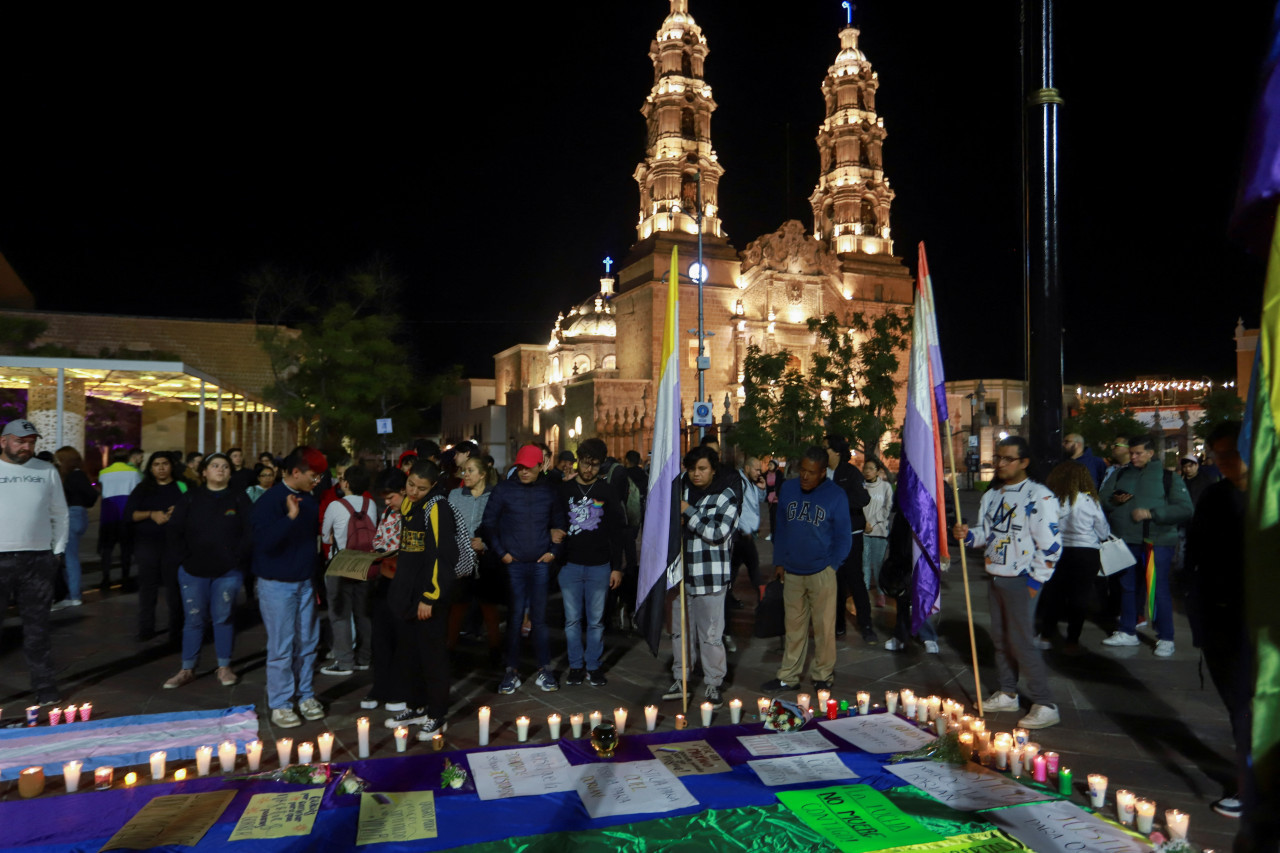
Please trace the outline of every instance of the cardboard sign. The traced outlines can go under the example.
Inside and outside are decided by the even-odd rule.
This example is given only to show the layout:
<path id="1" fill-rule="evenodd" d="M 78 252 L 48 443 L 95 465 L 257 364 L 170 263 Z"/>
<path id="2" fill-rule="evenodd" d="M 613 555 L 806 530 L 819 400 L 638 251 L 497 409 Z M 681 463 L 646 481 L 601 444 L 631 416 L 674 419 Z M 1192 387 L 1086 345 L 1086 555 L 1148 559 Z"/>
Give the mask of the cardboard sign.
<path id="1" fill-rule="evenodd" d="M 1153 848 L 1142 839 L 1115 825 L 1102 820 L 1067 801 L 1036 803 L 989 813 L 982 816 L 1035 850 L 1050 853 L 1073 851 L 1080 853 L 1147 853 Z"/>
<path id="2" fill-rule="evenodd" d="M 356 844 L 361 845 L 386 842 L 405 842 L 438 837 L 433 791 L 411 791 L 407 792 L 373 794 L 366 792 L 361 795 Z"/>
<path id="3" fill-rule="evenodd" d="M 804 732 L 781 733 L 762 735 L 738 736 L 739 742 L 754 756 L 769 757 L 783 755 L 791 755 L 837 749 L 836 745 L 830 742 L 819 731 L 802 731 Z"/>
<path id="4" fill-rule="evenodd" d="M 776 797 L 807 825 L 824 836 L 844 853 L 864 853 L 939 841 L 942 837 L 925 829 L 896 807 L 883 795 L 866 785 L 852 785 L 819 789 L 779 792 Z"/>
<path id="5" fill-rule="evenodd" d="M 306 836 L 310 834 L 324 794 L 324 787 L 302 791 L 259 794 L 253 796 L 229 838 L 232 841 Z"/>
<path id="6" fill-rule="evenodd" d="M 936 740 L 936 735 L 922 730 L 907 720 L 890 714 L 871 714 L 820 722 L 821 727 L 867 753 L 876 754 L 907 752 L 917 749 Z"/>
<path id="7" fill-rule="evenodd" d="M 101 851 L 120 849 L 146 849 L 168 845 L 196 846 L 234 798 L 236 791 L 215 791 L 196 794 L 168 795 L 153 798 L 100 848 Z"/>
<path id="8" fill-rule="evenodd" d="M 748 765 L 754 770 L 766 786 L 778 786 L 823 781 L 857 778 L 857 775 L 844 764 L 835 752 L 821 752 L 809 754 L 748 761 Z"/>
<path id="9" fill-rule="evenodd" d="M 732 769 L 704 739 L 686 742 L 649 745 L 649 749 L 657 760 L 661 761 L 675 776 L 710 774 L 728 772 Z"/>
<path id="10" fill-rule="evenodd" d="M 1000 774 L 972 763 L 958 765 L 929 761 L 888 765 L 885 769 L 924 791 L 943 804 L 960 811 L 977 811 L 1052 799 L 1052 795 L 1036 791 Z"/>
<path id="11" fill-rule="evenodd" d="M 941 853 L 1022 853 L 1031 849 L 1000 830 L 990 830 L 983 832 L 951 836 L 937 842 L 913 845 L 906 848 L 898 848 L 884 853 Z"/>
<path id="12" fill-rule="evenodd" d="M 539 795 L 574 790 L 578 769 L 571 766 L 558 745 L 545 747 L 511 749 L 467 754 L 466 758 L 480 798 L 486 800 Z"/>
<path id="13" fill-rule="evenodd" d="M 337 552 L 330 561 L 326 569 L 326 575 L 342 577 L 360 581 L 369 580 L 373 575 L 377 562 L 396 554 L 399 551 L 381 552 L 369 552 L 344 549 Z"/>
<path id="14" fill-rule="evenodd" d="M 699 805 L 697 801 L 677 778 L 658 760 L 607 764 L 590 764 L 581 766 L 576 788 L 591 818 L 633 814 L 664 813 Z"/>

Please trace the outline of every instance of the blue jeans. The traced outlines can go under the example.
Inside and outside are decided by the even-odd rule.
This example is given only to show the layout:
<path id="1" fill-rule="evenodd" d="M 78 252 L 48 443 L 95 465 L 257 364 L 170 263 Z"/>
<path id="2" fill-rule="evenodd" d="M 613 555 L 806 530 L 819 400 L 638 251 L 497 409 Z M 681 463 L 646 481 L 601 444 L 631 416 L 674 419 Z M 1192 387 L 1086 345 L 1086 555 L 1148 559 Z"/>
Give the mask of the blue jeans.
<path id="1" fill-rule="evenodd" d="M 1172 641 L 1174 637 L 1170 580 L 1174 546 L 1155 546 L 1155 625 L 1158 639 Z M 1120 631 L 1129 634 L 1136 634 L 1137 615 L 1139 607 L 1136 590 L 1140 571 L 1145 574 L 1145 545 L 1128 544 L 1137 562 L 1119 573 L 1119 584 L 1121 591 Z"/>
<path id="2" fill-rule="evenodd" d="M 195 577 L 179 567 L 178 580 L 185 609 L 182 639 L 182 669 L 194 670 L 196 666 L 203 639 L 206 612 L 212 627 L 218 666 L 230 666 L 234 639 L 234 611 L 236 598 L 243 582 L 241 573 L 234 569 L 216 578 Z"/>
<path id="3" fill-rule="evenodd" d="M 548 667 L 550 662 L 549 640 L 545 617 L 548 588 L 548 563 L 521 563 L 513 562 L 507 566 L 510 591 L 510 602 L 507 631 L 507 667 L 513 669 L 518 669 L 521 641 L 521 628 L 524 611 L 528 609 L 532 627 L 531 633 L 539 668 Z"/>
<path id="4" fill-rule="evenodd" d="M 65 563 L 65 575 L 68 588 L 67 599 L 78 600 L 82 599 L 82 568 L 79 555 L 80 541 L 88 526 L 87 508 L 82 506 L 69 506 L 69 537 L 64 555 Z"/>
<path id="5" fill-rule="evenodd" d="M 588 566 L 567 562 L 559 572 L 559 585 L 562 593 L 565 616 L 565 631 L 570 669 L 584 669 L 583 642 L 583 625 L 586 624 L 586 641 L 585 668 L 594 671 L 600 669 L 603 650 L 603 619 L 611 570 L 610 564 Z"/>
<path id="6" fill-rule="evenodd" d="M 291 708 L 295 694 L 299 700 L 314 698 L 313 681 L 319 634 L 315 597 L 310 581 L 290 582 L 259 578 L 257 585 L 260 612 L 267 632 L 266 665 L 268 704 L 271 709 Z"/>
<path id="7" fill-rule="evenodd" d="M 888 538 L 864 535 L 862 544 L 863 550 L 863 566 L 864 582 L 869 590 L 873 586 L 878 587 L 878 575 L 887 554 Z"/>

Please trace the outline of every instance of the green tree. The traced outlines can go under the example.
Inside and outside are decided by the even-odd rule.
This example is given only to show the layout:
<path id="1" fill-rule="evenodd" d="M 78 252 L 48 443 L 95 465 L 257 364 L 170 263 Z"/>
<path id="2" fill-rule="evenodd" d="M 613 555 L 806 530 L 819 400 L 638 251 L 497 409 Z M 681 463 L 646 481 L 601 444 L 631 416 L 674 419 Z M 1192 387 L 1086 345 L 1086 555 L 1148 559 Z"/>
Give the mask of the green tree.
<path id="1" fill-rule="evenodd" d="M 754 344 L 749 346 L 744 362 L 744 399 L 733 441 L 747 454 L 756 455 L 770 453 L 796 459 L 809 445 L 820 443 L 824 432 L 822 407 L 818 389 L 810 379 L 794 367 L 792 354 L 785 350 L 767 354 Z"/>
<path id="2" fill-rule="evenodd" d="M 1066 433 L 1078 433 L 1084 438 L 1086 445 L 1091 447 L 1099 457 L 1105 455 L 1113 441 L 1118 437 L 1133 438 L 1149 433 L 1152 429 L 1135 418 L 1134 413 L 1117 398 L 1105 398 L 1083 403 L 1079 415 L 1065 419 L 1064 425 Z"/>
<path id="3" fill-rule="evenodd" d="M 1229 420 L 1240 421 L 1243 417 L 1244 403 L 1233 388 L 1218 387 L 1206 394 L 1202 401 L 1204 414 L 1193 427 L 1193 434 L 1202 441 L 1206 440 L 1214 428 L 1223 422 Z"/>

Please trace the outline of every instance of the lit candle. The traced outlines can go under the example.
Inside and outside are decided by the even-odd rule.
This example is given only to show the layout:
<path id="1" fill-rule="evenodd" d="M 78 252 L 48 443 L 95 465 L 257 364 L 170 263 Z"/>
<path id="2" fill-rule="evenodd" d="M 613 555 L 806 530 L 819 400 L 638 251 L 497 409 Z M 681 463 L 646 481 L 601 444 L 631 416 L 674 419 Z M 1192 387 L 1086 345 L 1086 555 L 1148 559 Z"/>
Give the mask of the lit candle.
<path id="1" fill-rule="evenodd" d="M 810 708 L 810 704 L 811 698 L 809 694 L 805 693 L 799 693 L 797 696 L 797 704 L 803 712 L 808 712 Z"/>
<path id="2" fill-rule="evenodd" d="M 869 713 L 870 705 L 870 696 L 869 692 L 863 691 L 858 691 L 856 695 L 858 706 L 858 713 L 864 715 Z"/>
<path id="3" fill-rule="evenodd" d="M 1034 760 L 1039 755 L 1040 744 L 1033 742 L 1029 742 L 1023 746 L 1024 756 L 1024 765 L 1027 773 L 1031 773 L 1034 768 Z"/>
<path id="4" fill-rule="evenodd" d="M 78 790 L 79 783 L 82 771 L 83 762 L 76 760 L 72 760 L 63 765 L 64 780 L 67 792 L 74 792 Z"/>
<path id="5" fill-rule="evenodd" d="M 820 689 L 816 691 L 817 699 L 817 709 L 825 711 L 830 695 L 830 691 L 826 689 Z"/>
<path id="6" fill-rule="evenodd" d="M 174 771 L 174 778 L 175 782 L 180 782 L 185 781 L 187 774 L 187 768 L 180 768 Z"/>
<path id="7" fill-rule="evenodd" d="M 1061 766 L 1058 773 L 1059 781 L 1059 793 L 1064 796 L 1070 796 L 1072 793 L 1072 772 L 1068 767 Z"/>
<path id="8" fill-rule="evenodd" d="M 1035 782 L 1044 783 L 1047 781 L 1047 761 L 1043 755 L 1037 755 L 1034 760 L 1033 767 L 1033 778 Z"/>
<path id="9" fill-rule="evenodd" d="M 516 721 L 517 727 L 517 741 L 522 743 L 527 741 L 529 732 L 530 718 L 526 716 L 519 716 Z"/>
<path id="10" fill-rule="evenodd" d="M 308 764 L 312 763 L 314 755 L 314 744 L 311 742 L 300 742 L 297 748 L 299 764 Z"/>
<path id="11" fill-rule="evenodd" d="M 985 724 L 985 720 L 976 717 L 971 719 L 970 725 L 970 729 L 976 734 L 986 731 Z"/>
<path id="12" fill-rule="evenodd" d="M 205 745 L 196 748 L 197 775 L 202 777 L 209 775 L 210 771 L 212 751 L 212 746 Z"/>
<path id="13" fill-rule="evenodd" d="M 577 739 L 582 737 L 582 732 L 584 720 L 584 715 L 581 713 L 575 713 L 570 715 L 570 720 L 573 737 Z"/>
<path id="14" fill-rule="evenodd" d="M 79 711 L 79 717 L 82 722 L 86 722 L 90 720 L 92 709 L 91 703 L 86 702 L 81 705 Z"/>
<path id="15" fill-rule="evenodd" d="M 713 705 L 709 702 L 703 702 L 700 707 L 701 711 L 702 725 L 705 726 L 710 726 L 712 721 L 713 711 Z"/>
<path id="16" fill-rule="evenodd" d="M 934 720 L 934 726 L 937 734 L 940 738 L 949 730 L 950 724 L 947 717 L 945 715 L 941 715 Z"/>
<path id="17" fill-rule="evenodd" d="M 920 698 L 916 703 L 917 714 L 916 719 L 918 723 L 927 723 L 929 720 L 929 704 L 928 700 L 924 698 Z"/>
<path id="18" fill-rule="evenodd" d="M 548 716 L 548 726 L 551 739 L 555 740 L 560 738 L 561 720 L 561 716 L 557 713 L 553 713 Z"/>
<path id="19" fill-rule="evenodd" d="M 246 743 L 245 748 L 248 767 L 250 772 L 258 772 L 260 768 L 263 746 L 262 740 L 254 740 Z"/>
<path id="20" fill-rule="evenodd" d="M 681 714 L 677 714 L 675 718 L 675 728 L 678 730 L 682 730 L 686 728 L 687 722 L 685 715 Z"/>
<path id="21" fill-rule="evenodd" d="M 590 713 L 589 717 L 591 729 L 593 729 L 601 724 L 603 719 L 602 711 L 596 710 Z"/>
<path id="22" fill-rule="evenodd" d="M 26 708 L 26 722 L 28 727 L 33 727 L 38 725 L 38 715 L 40 710 L 39 706 L 30 706 Z"/>
<path id="23" fill-rule="evenodd" d="M 651 732 L 656 730 L 658 711 L 657 705 L 647 705 L 644 710 L 645 714 L 646 726 L 647 731 Z"/>
<path id="24" fill-rule="evenodd" d="M 62 713 L 62 709 L 56 707 L 49 709 L 48 716 L 48 721 L 50 726 L 57 726 L 61 721 Z"/>
<path id="25" fill-rule="evenodd" d="M 1104 806 L 1106 793 L 1108 785 L 1108 777 L 1101 774 L 1088 774 L 1087 779 L 1088 788 L 1091 806 L 1095 809 L 1100 809 Z"/>
<path id="26" fill-rule="evenodd" d="M 1023 774 L 1025 766 L 1024 761 L 1024 749 L 1019 746 L 1014 746 L 1010 751 L 1009 759 L 1011 775 L 1015 778 L 1020 778 Z"/>
<path id="27" fill-rule="evenodd" d="M 167 755 L 165 751 L 161 750 L 150 753 L 150 767 L 153 781 L 159 781 L 164 778 L 165 772 Z"/>
<path id="28" fill-rule="evenodd" d="M 930 718 L 935 718 L 940 714 L 941 708 L 941 698 L 935 695 L 929 696 L 929 708 Z"/>
<path id="29" fill-rule="evenodd" d="M 444 744 L 443 733 L 436 732 L 432 737 L 432 747 L 433 751 L 442 751 Z"/>
<path id="30" fill-rule="evenodd" d="M 732 724 L 741 724 L 742 704 L 740 699 L 734 697 L 729 704 Z"/>
<path id="31" fill-rule="evenodd" d="M 1043 754 L 1046 760 L 1047 772 L 1052 775 L 1058 772 L 1060 761 L 1060 757 L 1058 753 L 1052 751 L 1048 751 Z"/>
<path id="32" fill-rule="evenodd" d="M 968 731 L 963 731 L 958 736 L 959 743 L 962 757 L 967 761 L 972 758 L 973 750 L 973 733 Z"/>
<path id="33" fill-rule="evenodd" d="M 488 706 L 481 706 L 478 711 L 478 746 L 485 746 L 489 744 L 490 732 L 491 708 Z"/>
<path id="34" fill-rule="evenodd" d="M 279 766 L 282 768 L 292 764 L 293 741 L 291 737 L 277 739 L 276 744 Z"/>
<path id="35" fill-rule="evenodd" d="M 827 719 L 834 720 L 838 718 L 839 712 L 839 706 L 835 699 L 827 699 L 826 713 Z"/>
<path id="36" fill-rule="evenodd" d="M 124 783 L 127 788 L 130 788 L 136 785 L 138 779 L 136 772 L 128 772 L 125 777 Z"/>
<path id="37" fill-rule="evenodd" d="M 1152 830 L 1154 817 L 1156 809 L 1156 803 L 1150 800 L 1140 798 L 1135 801 L 1136 813 L 1136 827 L 1139 832 L 1144 835 L 1150 834 Z"/>
<path id="38" fill-rule="evenodd" d="M 887 690 L 885 694 L 886 707 L 889 714 L 896 714 L 899 700 L 899 691 Z"/>
<path id="39" fill-rule="evenodd" d="M 1015 728 L 1012 733 L 1015 743 L 1019 746 L 1025 746 L 1029 741 L 1028 729 L 1023 728 Z"/>
<path id="40" fill-rule="evenodd" d="M 368 717 L 361 717 L 357 719 L 358 741 L 358 758 L 368 758 L 370 754 L 370 721 Z M 487 731 L 481 730 L 486 739 L 481 743 L 487 743 Z"/>
<path id="41" fill-rule="evenodd" d="M 614 716 L 615 726 L 618 734 L 622 734 L 624 730 L 627 721 L 628 713 L 626 709 L 620 707 L 614 709 Z"/>
<path id="42" fill-rule="evenodd" d="M 912 719 L 915 715 L 915 697 L 913 691 L 904 687 L 899 693 L 900 699 L 905 716 Z"/>
<path id="43" fill-rule="evenodd" d="M 69 724 L 75 722 L 76 718 L 77 707 L 73 704 L 67 707 L 63 712 L 64 721 Z"/>
<path id="44" fill-rule="evenodd" d="M 18 788 L 20 796 L 24 798 L 30 798 L 38 796 L 43 792 L 45 785 L 45 777 L 42 767 L 34 766 L 20 771 Z"/>
<path id="45" fill-rule="evenodd" d="M 1008 760 L 1012 742 L 1012 737 L 1006 733 L 1001 733 L 996 736 L 994 745 L 997 769 L 1002 770 L 1008 769 Z"/>
<path id="46" fill-rule="evenodd" d="M 960 717 L 959 722 L 961 731 L 975 731 L 973 728 L 974 717 L 966 714 Z"/>
<path id="47" fill-rule="evenodd" d="M 759 718 L 763 720 L 767 714 L 771 703 L 770 699 L 763 697 L 759 697 L 757 701 Z"/>
<path id="48" fill-rule="evenodd" d="M 233 771 L 236 759 L 237 749 L 235 742 L 231 741 L 222 741 L 218 747 L 218 755 L 221 771 L 225 774 Z"/>
<path id="49" fill-rule="evenodd" d="M 1165 812 L 1166 826 L 1171 840 L 1181 840 L 1185 841 L 1187 834 L 1189 822 L 1189 814 L 1176 809 L 1170 809 Z"/>
<path id="50" fill-rule="evenodd" d="M 403 726 L 397 726 L 393 732 L 395 740 L 395 748 L 398 753 L 402 753 L 407 750 L 408 729 Z"/>
<path id="51" fill-rule="evenodd" d="M 976 747 L 979 753 L 985 753 L 990 751 L 991 745 L 991 733 L 987 731 L 975 732 L 975 736 Z"/>
<path id="52" fill-rule="evenodd" d="M 106 790 L 112 787 L 113 782 L 114 768 L 111 766 L 102 766 L 95 769 L 94 776 L 95 786 L 97 790 Z"/>
<path id="53" fill-rule="evenodd" d="M 1118 820 L 1123 824 L 1127 825 L 1133 823 L 1135 815 L 1135 795 L 1131 791 L 1124 789 L 1117 789 L 1115 793 L 1117 814 Z"/>
<path id="54" fill-rule="evenodd" d="M 321 762 L 330 762 L 332 759 L 332 751 L 334 740 L 334 736 L 332 732 L 323 732 L 317 736 L 317 744 Z"/>

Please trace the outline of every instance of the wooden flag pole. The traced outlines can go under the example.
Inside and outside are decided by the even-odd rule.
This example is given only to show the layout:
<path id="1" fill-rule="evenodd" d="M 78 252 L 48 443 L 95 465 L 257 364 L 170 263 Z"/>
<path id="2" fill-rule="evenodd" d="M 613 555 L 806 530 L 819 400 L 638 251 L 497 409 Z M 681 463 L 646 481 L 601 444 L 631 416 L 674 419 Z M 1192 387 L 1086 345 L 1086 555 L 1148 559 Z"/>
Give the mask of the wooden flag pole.
<path id="1" fill-rule="evenodd" d="M 687 721 L 689 710 L 689 696 L 687 687 L 689 667 L 689 647 L 685 592 L 686 582 L 684 567 L 683 540 L 679 559 L 681 580 L 680 585 L 681 647 L 682 654 L 681 661 L 681 680 L 683 709 Z"/>
<path id="2" fill-rule="evenodd" d="M 979 673 L 974 624 L 973 620 L 969 582 L 967 574 L 967 550 L 964 542 L 960 542 L 959 547 L 969 635 L 975 684 L 975 692 L 978 717 L 984 717 L 982 693 L 979 681 Z M 949 418 L 946 422 L 948 457 L 952 475 L 952 487 L 957 523 L 963 523 L 959 502 L 958 476 L 955 464 L 952 429 Z"/>

